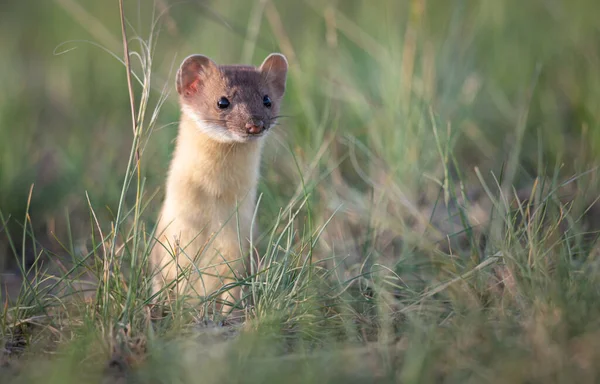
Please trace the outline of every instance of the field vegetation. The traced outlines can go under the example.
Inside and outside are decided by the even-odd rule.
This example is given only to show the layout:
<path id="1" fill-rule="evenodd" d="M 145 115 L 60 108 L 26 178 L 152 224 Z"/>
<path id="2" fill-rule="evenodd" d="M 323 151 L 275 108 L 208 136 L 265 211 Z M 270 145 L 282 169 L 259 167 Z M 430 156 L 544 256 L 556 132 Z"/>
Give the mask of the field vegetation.
<path id="1" fill-rule="evenodd" d="M 3 303 L 0 313 L 0 383 L 138 382 L 143 383 L 349 383 L 375 382 L 430 383 L 594 383 L 600 381 L 600 220 L 598 164 L 600 153 L 600 3 L 593 0 L 476 1 L 472 0 L 316 0 L 124 1 L 122 12 L 117 1 L 48 0 L 0 2 L 0 279 Z M 174 78 L 179 62 L 190 53 L 203 53 L 219 63 L 259 64 L 270 52 L 283 52 L 291 67 L 281 120 L 268 139 L 262 165 L 256 222 L 261 234 L 254 249 L 262 268 L 234 283 L 244 288 L 243 319 L 208 314 L 213 298 L 197 306 L 182 297 L 160 312 L 150 292 L 147 260 L 179 117 Z M 129 65 L 124 61 L 123 26 L 128 44 Z"/>

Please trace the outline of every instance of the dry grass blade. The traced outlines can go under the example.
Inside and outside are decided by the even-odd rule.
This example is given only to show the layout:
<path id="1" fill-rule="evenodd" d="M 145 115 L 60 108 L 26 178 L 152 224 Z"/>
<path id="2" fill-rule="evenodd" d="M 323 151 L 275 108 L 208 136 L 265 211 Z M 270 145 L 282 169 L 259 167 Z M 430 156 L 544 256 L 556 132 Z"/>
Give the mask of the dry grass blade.
<path id="1" fill-rule="evenodd" d="M 132 126 L 134 137 L 137 133 L 137 126 L 135 98 L 132 81 L 131 74 L 130 56 L 126 28 L 124 11 L 123 6 L 123 0 L 119 0 L 119 6 L 121 26 L 121 30 L 123 43 L 124 55 L 124 60 L 126 69 L 127 79 L 127 84 L 129 93 L 130 103 L 132 122 Z"/>

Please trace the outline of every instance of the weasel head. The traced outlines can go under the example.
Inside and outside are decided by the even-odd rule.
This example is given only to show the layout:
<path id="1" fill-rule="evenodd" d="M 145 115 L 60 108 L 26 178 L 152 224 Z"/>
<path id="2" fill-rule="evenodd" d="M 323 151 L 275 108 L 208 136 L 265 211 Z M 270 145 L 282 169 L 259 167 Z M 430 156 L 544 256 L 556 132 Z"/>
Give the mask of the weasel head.
<path id="1" fill-rule="evenodd" d="M 177 73 L 176 88 L 180 96 L 180 101 L 183 113 L 194 122 L 199 130 L 213 140 L 224 143 L 247 142 L 263 137 L 275 123 L 279 113 L 280 106 L 285 90 L 288 64 L 286 59 L 282 54 L 273 53 L 267 57 L 259 67 L 236 65 L 218 65 L 209 58 L 202 55 L 191 55 L 184 60 Z"/>

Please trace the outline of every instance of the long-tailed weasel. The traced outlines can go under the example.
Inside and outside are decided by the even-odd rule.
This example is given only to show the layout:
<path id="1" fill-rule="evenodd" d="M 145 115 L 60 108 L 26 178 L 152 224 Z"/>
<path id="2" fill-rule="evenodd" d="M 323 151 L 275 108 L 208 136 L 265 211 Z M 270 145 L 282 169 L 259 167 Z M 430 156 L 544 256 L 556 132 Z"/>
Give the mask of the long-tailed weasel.
<path id="1" fill-rule="evenodd" d="M 244 257 L 248 255 L 249 240 L 252 236 L 251 226 L 256 205 L 256 194 L 262 148 L 265 136 L 275 122 L 285 90 L 288 63 L 282 54 L 270 54 L 259 67 L 236 65 L 218 65 L 205 55 L 191 55 L 183 61 L 177 73 L 176 86 L 182 111 L 176 146 L 168 175 L 165 198 L 156 231 L 158 243 L 154 245 L 150 260 L 154 272 L 153 283 L 154 292 L 167 290 L 194 296 L 208 296 L 232 281 L 233 275 L 244 274 Z M 233 289 L 219 297 L 232 303 L 239 299 L 239 289 Z"/>

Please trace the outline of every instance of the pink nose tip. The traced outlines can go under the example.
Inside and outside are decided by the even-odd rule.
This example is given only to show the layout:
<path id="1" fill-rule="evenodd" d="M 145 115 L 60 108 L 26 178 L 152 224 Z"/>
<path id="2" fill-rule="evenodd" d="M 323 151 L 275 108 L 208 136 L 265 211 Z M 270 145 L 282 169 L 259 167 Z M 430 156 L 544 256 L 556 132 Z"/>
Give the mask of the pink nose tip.
<path id="1" fill-rule="evenodd" d="M 264 129 L 264 125 L 262 124 L 260 124 L 246 123 L 245 127 L 247 131 L 248 134 L 257 134 L 261 133 Z"/>

